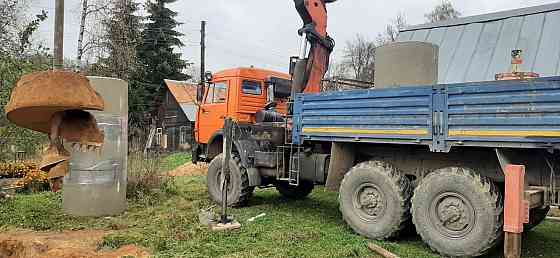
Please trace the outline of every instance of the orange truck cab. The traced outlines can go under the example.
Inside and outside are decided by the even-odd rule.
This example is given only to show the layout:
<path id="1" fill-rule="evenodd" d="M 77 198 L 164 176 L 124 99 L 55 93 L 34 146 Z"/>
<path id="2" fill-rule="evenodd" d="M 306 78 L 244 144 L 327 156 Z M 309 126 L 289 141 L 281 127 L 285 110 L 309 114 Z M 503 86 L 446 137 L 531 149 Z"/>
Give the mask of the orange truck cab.
<path id="1" fill-rule="evenodd" d="M 202 161 L 209 161 L 222 152 L 224 118 L 229 117 L 239 123 L 245 123 L 254 124 L 256 121 L 256 114 L 260 111 L 264 109 L 267 104 L 272 102 L 276 103 L 276 108 L 278 112 L 286 114 L 287 108 L 287 98 L 274 98 L 272 92 L 274 81 L 283 81 L 284 84 L 290 80 L 290 75 L 283 73 L 262 69 L 253 68 L 236 68 L 226 70 L 213 74 L 204 89 L 204 94 L 200 100 L 195 127 L 195 135 L 196 143 L 193 149 L 193 162 Z"/>

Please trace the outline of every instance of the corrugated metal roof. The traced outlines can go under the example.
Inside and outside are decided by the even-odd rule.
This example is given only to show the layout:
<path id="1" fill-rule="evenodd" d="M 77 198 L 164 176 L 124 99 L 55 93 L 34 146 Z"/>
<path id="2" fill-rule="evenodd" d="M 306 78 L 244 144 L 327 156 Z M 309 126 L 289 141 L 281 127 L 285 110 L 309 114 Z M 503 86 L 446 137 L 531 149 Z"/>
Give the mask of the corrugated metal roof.
<path id="1" fill-rule="evenodd" d="M 193 122 L 196 121 L 197 112 L 198 108 L 195 104 L 180 104 L 180 106 L 182 110 L 187 117 L 189 121 Z"/>
<path id="2" fill-rule="evenodd" d="M 196 104 L 197 85 L 183 81 L 166 80 L 166 78 L 165 83 L 169 90 L 176 100 L 180 106 L 182 110 L 186 116 L 190 121 L 196 121 L 197 108 Z"/>
<path id="3" fill-rule="evenodd" d="M 520 70 L 538 73 L 542 76 L 551 76 L 560 75 L 560 34 L 556 32 L 560 26 L 560 3 L 546 5 L 509 11 L 462 18 L 447 22 L 419 25 L 410 27 L 400 33 L 398 41 L 420 41 L 433 43 L 439 46 L 439 56 L 438 83 L 453 83 L 483 81 L 494 80 L 495 73 L 508 72 L 510 68 L 511 51 L 515 49 L 522 49 L 524 62 Z"/>
<path id="4" fill-rule="evenodd" d="M 177 101 L 179 103 L 192 103 L 196 102 L 197 85 L 183 81 L 179 81 L 169 80 L 164 80 L 164 81 L 170 91 Z"/>

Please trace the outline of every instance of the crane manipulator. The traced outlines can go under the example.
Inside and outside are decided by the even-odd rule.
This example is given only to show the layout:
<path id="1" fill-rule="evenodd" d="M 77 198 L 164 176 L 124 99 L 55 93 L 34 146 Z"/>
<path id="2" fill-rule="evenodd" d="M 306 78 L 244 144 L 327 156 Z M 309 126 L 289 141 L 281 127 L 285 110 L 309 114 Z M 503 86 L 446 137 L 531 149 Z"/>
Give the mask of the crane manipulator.
<path id="1" fill-rule="evenodd" d="M 320 92 L 323 78 L 328 69 L 329 57 L 335 45 L 334 40 L 327 34 L 327 13 L 326 4 L 334 2 L 337 0 L 294 0 L 296 9 L 303 21 L 303 27 L 297 32 L 301 37 L 301 43 L 298 57 L 293 68 L 292 79 L 292 100 L 295 96 L 295 94 L 304 92 L 309 93 L 313 93 Z M 310 45 L 308 53 L 308 44 Z"/>

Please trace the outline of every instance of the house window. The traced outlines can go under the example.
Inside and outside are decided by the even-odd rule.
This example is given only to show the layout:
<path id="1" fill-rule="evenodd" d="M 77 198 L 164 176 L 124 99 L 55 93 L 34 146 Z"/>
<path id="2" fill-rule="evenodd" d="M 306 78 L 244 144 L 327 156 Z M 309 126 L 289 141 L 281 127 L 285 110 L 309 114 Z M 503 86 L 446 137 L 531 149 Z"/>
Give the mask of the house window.
<path id="1" fill-rule="evenodd" d="M 163 129 L 161 128 L 157 128 L 156 131 L 156 135 L 155 139 L 156 143 L 157 146 L 161 146 L 161 141 L 163 134 Z"/>
<path id="2" fill-rule="evenodd" d="M 213 104 L 224 103 L 226 102 L 227 92 L 227 83 L 225 82 L 220 82 L 209 85 L 208 92 L 205 102 L 207 104 Z"/>
<path id="3" fill-rule="evenodd" d="M 183 144 L 187 144 L 188 142 L 189 137 L 188 132 L 188 127 L 186 126 L 181 126 L 180 129 L 180 133 L 179 140 L 181 145 Z"/>
<path id="4" fill-rule="evenodd" d="M 262 87 L 260 82 L 252 81 L 248 80 L 244 80 L 242 83 L 242 91 L 244 94 L 253 95 L 262 95 Z"/>

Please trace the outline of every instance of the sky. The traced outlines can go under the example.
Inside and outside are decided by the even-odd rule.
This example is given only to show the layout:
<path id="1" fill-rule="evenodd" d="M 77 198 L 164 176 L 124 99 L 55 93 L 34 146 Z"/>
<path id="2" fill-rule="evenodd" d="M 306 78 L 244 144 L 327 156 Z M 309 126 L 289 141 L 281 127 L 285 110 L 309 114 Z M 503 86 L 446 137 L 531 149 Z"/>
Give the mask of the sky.
<path id="1" fill-rule="evenodd" d="M 184 34 L 182 40 L 185 46 L 175 51 L 182 53 L 183 58 L 198 65 L 200 60 L 200 20 L 207 20 L 207 70 L 215 72 L 232 67 L 253 66 L 287 72 L 290 56 L 297 55 L 299 43 L 297 31 L 302 25 L 292 0 L 179 0 L 168 6 L 178 13 L 177 20 L 183 24 L 176 29 Z M 328 27 L 329 34 L 338 42 L 332 57 L 336 61 L 342 58 L 346 42 L 353 39 L 358 34 L 373 40 L 398 13 L 405 13 L 408 25 L 421 24 L 425 22 L 424 14 L 428 12 L 442 0 L 339 0 L 328 5 L 329 22 Z M 552 0 L 454 0 L 453 3 L 463 16 L 468 16 L 559 2 Z M 66 0 L 65 17 L 64 50 L 65 58 L 76 59 L 80 12 L 80 0 Z M 54 19 L 54 0 L 29 0 L 32 13 L 37 13 L 42 9 L 49 11 L 49 17 L 41 26 L 35 40 L 48 46 L 52 46 Z"/>

